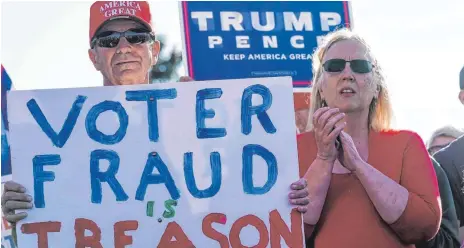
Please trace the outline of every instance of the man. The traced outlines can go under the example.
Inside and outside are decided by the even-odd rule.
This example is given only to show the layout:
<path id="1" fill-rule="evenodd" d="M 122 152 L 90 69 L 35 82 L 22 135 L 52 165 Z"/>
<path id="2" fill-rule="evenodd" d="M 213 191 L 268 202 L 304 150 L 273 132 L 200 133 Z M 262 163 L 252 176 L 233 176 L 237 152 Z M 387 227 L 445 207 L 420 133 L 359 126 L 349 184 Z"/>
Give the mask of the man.
<path id="1" fill-rule="evenodd" d="M 464 185 L 463 180 L 464 176 L 463 172 L 464 168 L 464 134 L 454 141 L 450 143 L 447 147 L 441 150 L 434 154 L 434 157 L 437 161 L 442 167 L 446 173 L 449 179 L 455 205 L 457 216 L 459 223 L 460 242 L 462 243 L 464 239 L 464 200 L 463 187 Z M 460 90 L 458 98 L 464 106 L 464 66 L 460 73 Z"/>
<path id="2" fill-rule="evenodd" d="M 149 83 L 149 73 L 152 67 L 157 63 L 160 50 L 160 42 L 156 40 L 153 28 L 151 24 L 151 15 L 148 3 L 141 1 L 119 1 L 108 2 L 103 1 L 92 4 L 90 11 L 90 18 L 89 41 L 90 42 L 89 57 L 97 71 L 100 71 L 103 77 L 103 83 L 105 86 L 112 85 L 121 85 L 144 84 Z M 180 81 L 190 81 L 191 79 L 187 77 L 182 77 Z"/>
<path id="3" fill-rule="evenodd" d="M 95 69 L 103 75 L 103 86 L 145 84 L 149 83 L 149 73 L 152 67 L 157 62 L 160 49 L 160 42 L 155 40 L 155 36 L 151 21 L 151 16 L 148 3 L 141 1 L 114 1 L 110 2 L 98 1 L 90 7 L 90 23 L 89 38 L 90 48 L 88 52 Z M 13 235 L 16 244 L 15 223 L 28 216 L 26 212 L 15 213 L 15 210 L 32 209 L 32 196 L 25 194 L 26 188 L 12 181 L 5 183 L 2 198 L 2 210 L 6 219 L 13 224 Z M 298 205 L 298 211 L 306 213 L 306 205 L 310 202 L 307 198 L 307 184 L 305 180 L 300 180 L 292 185 L 292 190 L 299 190 L 289 195 L 293 205 Z M 181 77 L 180 81 L 193 81 L 188 77 Z"/>
<path id="4" fill-rule="evenodd" d="M 140 1 L 115 1 L 109 2 L 101 1 L 97 1 L 90 7 L 90 21 L 89 38 L 90 48 L 88 51 L 89 57 L 96 70 L 103 74 L 103 86 L 121 85 L 146 84 L 150 82 L 149 73 L 152 67 L 157 62 L 160 49 L 160 42 L 156 41 L 153 27 L 151 23 L 151 15 L 148 3 Z M 24 212 L 14 213 L 14 210 L 32 209 L 32 197 L 24 193 L 26 190 L 19 184 L 12 182 L 6 182 L 4 186 L 4 193 L 2 196 L 2 210 L 6 220 L 14 224 L 28 215 Z M 188 77 L 181 77 L 180 81 L 191 81 L 192 79 Z"/>
<path id="5" fill-rule="evenodd" d="M 459 233 L 458 223 L 453 197 L 448 178 L 445 172 L 438 163 L 432 156 L 431 159 L 434 167 L 437 178 L 439 189 L 441 201 L 442 211 L 442 218 L 439 230 L 435 237 L 430 240 L 416 244 L 416 248 L 459 248 L 460 244 L 458 231 Z"/>
<path id="6" fill-rule="evenodd" d="M 428 151 L 431 155 L 435 154 L 438 151 L 447 146 L 453 141 L 463 135 L 464 135 L 464 131 L 458 129 L 452 126 L 445 126 L 441 128 L 440 128 L 435 131 L 434 132 L 431 137 L 427 143 L 427 147 Z"/>

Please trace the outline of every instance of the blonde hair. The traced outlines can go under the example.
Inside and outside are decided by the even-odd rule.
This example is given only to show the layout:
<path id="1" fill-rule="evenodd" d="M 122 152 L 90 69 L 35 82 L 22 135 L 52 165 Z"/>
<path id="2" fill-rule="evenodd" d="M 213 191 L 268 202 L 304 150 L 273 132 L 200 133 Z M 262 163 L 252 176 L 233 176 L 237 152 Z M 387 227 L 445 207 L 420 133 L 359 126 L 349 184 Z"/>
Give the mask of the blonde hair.
<path id="1" fill-rule="evenodd" d="M 312 121 L 313 115 L 317 109 L 321 108 L 323 101 L 320 92 L 322 81 L 322 75 L 323 71 L 322 64 L 323 59 L 328 50 L 333 45 L 337 42 L 347 40 L 352 40 L 357 41 L 365 47 L 368 55 L 372 60 L 373 65 L 374 81 L 379 91 L 378 99 L 374 98 L 370 104 L 369 108 L 368 127 L 376 131 L 389 130 L 391 126 L 392 114 L 393 116 L 392 109 L 388 91 L 383 73 L 366 42 L 357 34 L 352 31 L 345 28 L 341 28 L 326 35 L 321 43 L 317 48 L 312 56 L 313 84 L 309 116 L 306 129 L 310 132 L 313 128 Z"/>

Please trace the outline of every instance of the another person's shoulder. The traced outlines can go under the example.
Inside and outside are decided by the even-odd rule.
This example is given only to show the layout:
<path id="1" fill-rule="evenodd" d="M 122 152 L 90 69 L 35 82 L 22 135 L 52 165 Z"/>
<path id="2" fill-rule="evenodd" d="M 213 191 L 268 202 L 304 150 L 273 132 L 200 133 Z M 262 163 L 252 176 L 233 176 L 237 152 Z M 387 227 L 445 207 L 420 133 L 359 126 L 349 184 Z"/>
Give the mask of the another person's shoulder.
<path id="1" fill-rule="evenodd" d="M 461 176 L 464 175 L 463 171 L 464 169 L 464 135 L 463 135 L 449 144 L 448 146 L 435 153 L 433 156 L 448 174 L 448 177 L 453 177 L 455 173 L 460 176 L 457 180 L 461 181 Z"/>
<path id="2" fill-rule="evenodd" d="M 462 189 L 464 188 L 464 183 L 462 179 L 464 176 L 464 135 L 455 140 L 446 147 L 434 154 L 434 157 L 441 166 L 446 173 L 449 180 L 453 195 L 456 210 L 458 218 L 461 223 L 461 227 L 464 226 L 463 222 L 464 214 L 464 193 Z"/>
<path id="3" fill-rule="evenodd" d="M 463 162 L 464 165 L 464 135 L 462 136 L 452 142 L 446 147 L 434 154 L 434 158 L 438 160 L 441 164 L 441 160 L 460 158 Z"/>

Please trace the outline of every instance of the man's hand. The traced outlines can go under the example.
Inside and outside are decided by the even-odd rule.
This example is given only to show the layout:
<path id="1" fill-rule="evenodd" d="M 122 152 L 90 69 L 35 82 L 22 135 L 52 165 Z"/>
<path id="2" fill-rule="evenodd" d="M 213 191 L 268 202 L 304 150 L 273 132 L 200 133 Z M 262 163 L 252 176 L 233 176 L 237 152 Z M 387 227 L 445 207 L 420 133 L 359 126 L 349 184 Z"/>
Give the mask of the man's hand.
<path id="1" fill-rule="evenodd" d="M 181 76 L 179 80 L 179 82 L 183 82 L 194 81 L 191 77 L 187 76 Z"/>
<path id="2" fill-rule="evenodd" d="M 2 205 L 2 211 L 4 216 L 6 220 L 13 224 L 27 217 L 27 212 L 20 212 L 15 214 L 15 210 L 19 210 L 30 209 L 33 207 L 32 202 L 32 197 L 24 192 L 27 190 L 21 185 L 12 181 L 9 181 L 4 184 L 4 191 L 2 195 L 1 201 Z"/>

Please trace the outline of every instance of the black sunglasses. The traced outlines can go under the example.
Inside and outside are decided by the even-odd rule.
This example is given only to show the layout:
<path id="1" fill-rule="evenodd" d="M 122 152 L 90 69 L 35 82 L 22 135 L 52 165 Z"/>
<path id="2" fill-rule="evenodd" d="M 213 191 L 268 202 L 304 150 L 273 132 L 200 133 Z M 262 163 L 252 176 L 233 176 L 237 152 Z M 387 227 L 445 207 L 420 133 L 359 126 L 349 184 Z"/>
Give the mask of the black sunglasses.
<path id="1" fill-rule="evenodd" d="M 373 65 L 370 61 L 358 59 L 349 61 L 343 59 L 331 59 L 327 61 L 323 64 L 323 68 L 328 72 L 342 72 L 345 68 L 347 62 L 349 62 L 351 70 L 356 73 L 368 73 L 372 71 Z"/>
<path id="2" fill-rule="evenodd" d="M 117 46 L 119 42 L 122 37 L 126 38 L 127 41 L 132 44 L 141 44 L 146 42 L 155 40 L 155 35 L 145 30 L 137 29 L 133 29 L 123 32 L 109 31 L 105 31 L 100 33 L 93 39 L 91 43 L 91 47 L 94 48 L 96 44 L 100 47 L 109 48 L 113 48 Z"/>

